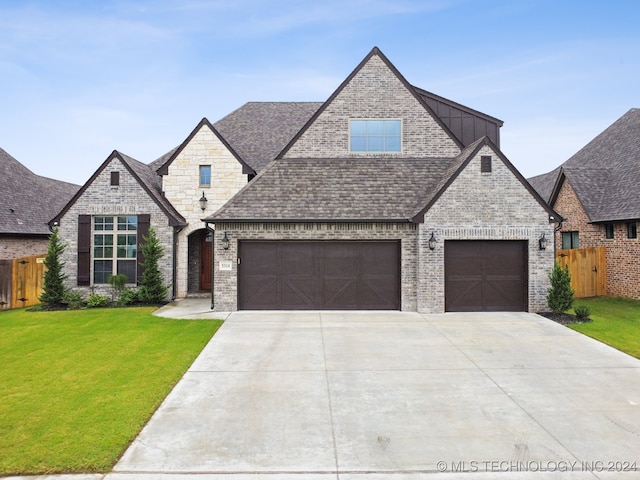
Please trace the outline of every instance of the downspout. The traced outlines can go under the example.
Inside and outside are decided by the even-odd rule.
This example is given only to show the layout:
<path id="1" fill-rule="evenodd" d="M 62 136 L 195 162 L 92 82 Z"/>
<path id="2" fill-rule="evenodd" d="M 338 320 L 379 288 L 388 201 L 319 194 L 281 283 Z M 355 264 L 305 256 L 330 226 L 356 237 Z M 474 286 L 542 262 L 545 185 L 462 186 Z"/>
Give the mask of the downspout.
<path id="1" fill-rule="evenodd" d="M 178 252 L 177 253 L 178 241 L 178 236 L 181 231 L 185 227 L 179 226 L 174 227 L 173 244 L 173 254 L 172 283 L 172 300 L 175 300 L 177 296 L 177 267 L 176 269 Z"/>
<path id="2" fill-rule="evenodd" d="M 213 310 L 214 308 L 214 288 L 215 280 L 214 276 L 215 268 L 214 269 L 215 261 L 215 229 L 211 228 L 209 222 L 205 222 L 205 229 L 212 233 L 212 238 L 211 271 L 211 305 L 210 309 Z"/>

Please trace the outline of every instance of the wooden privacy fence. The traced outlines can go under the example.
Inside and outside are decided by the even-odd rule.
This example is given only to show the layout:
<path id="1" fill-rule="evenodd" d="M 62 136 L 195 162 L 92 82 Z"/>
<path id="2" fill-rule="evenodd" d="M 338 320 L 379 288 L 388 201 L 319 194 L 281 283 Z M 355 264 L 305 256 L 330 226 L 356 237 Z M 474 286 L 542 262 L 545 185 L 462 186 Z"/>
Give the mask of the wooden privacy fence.
<path id="1" fill-rule="evenodd" d="M 43 261 L 46 255 L 38 255 L 8 260 L 0 260 L 0 310 L 4 309 L 19 308 L 32 306 L 40 303 L 39 298 L 43 290 L 45 266 Z"/>
<path id="2" fill-rule="evenodd" d="M 556 253 L 556 260 L 563 268 L 567 264 L 571 278 L 571 285 L 575 293 L 575 298 L 580 298 L 598 296 L 607 294 L 606 283 L 606 247 L 589 247 L 576 249 L 558 250 Z"/>

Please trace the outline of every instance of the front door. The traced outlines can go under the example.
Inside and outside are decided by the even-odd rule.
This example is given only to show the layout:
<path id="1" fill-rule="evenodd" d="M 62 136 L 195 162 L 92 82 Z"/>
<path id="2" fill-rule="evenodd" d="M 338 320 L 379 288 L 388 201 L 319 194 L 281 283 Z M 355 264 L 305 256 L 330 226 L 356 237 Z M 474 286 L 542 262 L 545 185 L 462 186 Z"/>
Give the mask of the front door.
<path id="1" fill-rule="evenodd" d="M 206 230 L 202 232 L 200 246 L 200 290 L 211 290 L 212 272 L 212 251 L 213 237 L 212 232 Z"/>

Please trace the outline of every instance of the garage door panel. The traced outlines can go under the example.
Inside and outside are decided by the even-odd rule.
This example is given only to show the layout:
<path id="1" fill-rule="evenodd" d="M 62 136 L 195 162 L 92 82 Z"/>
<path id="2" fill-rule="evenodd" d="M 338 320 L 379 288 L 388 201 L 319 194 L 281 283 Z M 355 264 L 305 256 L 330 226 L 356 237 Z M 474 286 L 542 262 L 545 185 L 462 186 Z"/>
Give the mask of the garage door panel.
<path id="1" fill-rule="evenodd" d="M 381 242 L 341 241 L 313 242 L 295 241 L 241 241 L 239 253 L 241 259 L 238 278 L 239 309 L 399 309 L 400 303 L 399 243 L 395 241 Z M 270 285 L 266 292 L 260 281 L 268 281 Z"/>
<path id="2" fill-rule="evenodd" d="M 527 309 L 527 241 L 445 241 L 445 310 L 450 311 L 522 311 Z"/>

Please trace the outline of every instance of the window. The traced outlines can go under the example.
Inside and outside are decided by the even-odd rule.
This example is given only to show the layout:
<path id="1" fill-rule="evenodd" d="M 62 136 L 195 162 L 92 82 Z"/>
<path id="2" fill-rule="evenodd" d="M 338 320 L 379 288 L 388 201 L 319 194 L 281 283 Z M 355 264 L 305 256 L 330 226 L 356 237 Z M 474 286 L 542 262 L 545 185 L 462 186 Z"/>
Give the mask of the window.
<path id="1" fill-rule="evenodd" d="M 627 224 L 627 236 L 629 239 L 633 239 L 637 238 L 637 223 L 635 222 L 631 222 Z"/>
<path id="2" fill-rule="evenodd" d="M 118 171 L 112 171 L 110 174 L 110 185 L 113 186 L 119 186 L 120 184 L 120 176 Z"/>
<path id="3" fill-rule="evenodd" d="M 350 152 L 401 152 L 401 120 L 358 120 L 350 120 Z"/>
<path id="4" fill-rule="evenodd" d="M 572 249 L 579 248 L 579 232 L 575 231 L 570 232 L 562 232 L 562 249 Z"/>
<path id="5" fill-rule="evenodd" d="M 614 237 L 614 224 L 610 223 L 606 224 L 605 225 L 605 238 L 608 239 L 613 239 Z"/>
<path id="6" fill-rule="evenodd" d="M 211 186 L 211 166 L 209 165 L 201 165 L 199 168 L 199 177 L 200 187 L 206 187 Z"/>
<path id="7" fill-rule="evenodd" d="M 123 274 L 127 277 L 127 283 L 136 283 L 137 252 L 138 244 L 137 237 L 138 221 L 136 216 L 96 216 L 93 220 L 93 284 L 106 284 L 110 275 Z"/>

